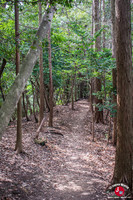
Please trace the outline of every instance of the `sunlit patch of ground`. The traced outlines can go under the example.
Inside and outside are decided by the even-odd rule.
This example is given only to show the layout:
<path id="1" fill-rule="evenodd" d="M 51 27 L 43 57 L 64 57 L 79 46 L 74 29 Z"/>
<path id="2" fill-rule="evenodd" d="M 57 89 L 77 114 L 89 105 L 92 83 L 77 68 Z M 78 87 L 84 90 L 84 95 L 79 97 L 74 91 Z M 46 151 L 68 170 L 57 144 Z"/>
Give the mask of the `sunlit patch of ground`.
<path id="1" fill-rule="evenodd" d="M 90 133 L 91 119 L 91 113 L 89 109 L 89 103 L 85 100 L 75 102 L 75 110 L 71 111 L 71 105 L 67 106 L 57 106 L 54 111 L 54 124 L 57 134 L 51 131 L 48 127 L 43 127 L 40 134 L 40 137 L 45 137 L 48 141 L 47 146 L 41 146 L 34 143 L 34 139 L 38 125 L 32 122 L 33 121 L 23 123 L 23 145 L 26 153 L 18 155 L 14 152 L 16 129 L 16 125 L 11 125 L 0 143 L 0 152 L 1 150 L 0 159 L 0 198 L 7 197 L 11 200 L 67 200 L 102 200 L 107 199 L 105 189 L 111 179 L 113 170 L 114 160 L 114 154 L 115 150 L 113 146 L 107 144 L 105 134 L 108 130 L 108 125 L 95 125 L 96 130 L 95 137 L 95 142 L 92 142 L 92 137 Z M 48 115 L 44 125 L 48 126 Z M 59 134 L 60 132 L 63 136 Z"/>

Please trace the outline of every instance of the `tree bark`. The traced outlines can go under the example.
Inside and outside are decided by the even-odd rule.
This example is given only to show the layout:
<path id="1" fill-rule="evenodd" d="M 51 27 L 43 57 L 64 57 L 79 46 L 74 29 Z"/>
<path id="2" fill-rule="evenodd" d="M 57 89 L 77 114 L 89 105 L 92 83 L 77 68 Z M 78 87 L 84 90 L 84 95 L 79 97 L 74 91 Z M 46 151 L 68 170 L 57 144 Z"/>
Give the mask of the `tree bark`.
<path id="1" fill-rule="evenodd" d="M 70 95 L 71 97 L 69 90 L 69 86 L 70 82 L 69 75 L 67 79 L 66 78 L 66 83 L 63 84 L 65 84 L 64 87 L 64 94 L 65 94 L 63 99 L 65 103 L 65 105 L 68 105 L 70 102 Z"/>
<path id="2" fill-rule="evenodd" d="M 30 80 L 31 82 L 32 87 L 33 99 L 33 112 L 34 118 L 36 123 L 38 123 L 38 119 L 36 115 L 35 104 L 35 92 L 36 88 L 34 88 L 34 85 L 32 80 Z"/>
<path id="3" fill-rule="evenodd" d="M 101 123 L 99 122 L 104 123 L 103 118 L 103 111 L 99 111 L 99 109 L 96 105 L 95 110 L 95 119 L 96 123 Z M 95 80 L 95 90 L 96 92 L 101 91 L 101 79 L 96 77 Z M 99 104 L 102 105 L 102 99 L 97 99 L 99 98 L 95 97 L 95 104 Z"/>
<path id="4" fill-rule="evenodd" d="M 28 108 L 27 110 L 28 106 L 25 105 L 25 95 L 24 91 L 22 95 L 23 97 L 23 106 L 25 114 L 26 120 L 29 121 L 30 121 L 29 117 L 28 116 Z"/>
<path id="5" fill-rule="evenodd" d="M 6 65 L 6 59 L 3 58 L 2 64 L 0 70 L 0 80 L 4 69 Z"/>
<path id="6" fill-rule="evenodd" d="M 21 153 L 23 151 L 22 148 L 22 109 L 21 98 L 20 96 L 17 106 L 17 130 L 16 139 L 15 150 L 18 152 L 16 153 Z M 19 7 L 18 2 L 19 1 L 15 0 L 15 6 L 14 4 L 15 14 L 15 32 L 16 48 L 16 75 L 18 75 L 20 68 L 20 59 L 19 44 L 20 46 L 19 37 Z"/>
<path id="7" fill-rule="evenodd" d="M 47 33 L 52 20 L 55 9 L 55 8 L 51 6 L 46 12 L 40 25 L 36 35 L 35 39 L 32 44 L 26 57 L 22 63 L 19 74 L 17 76 L 7 96 L 5 101 L 2 106 L 0 110 L 0 138 L 1 140 L 4 131 L 10 120 L 11 116 L 14 111 L 15 108 L 24 89 L 27 81 L 31 73 L 39 55 L 39 53 L 40 45 L 39 45 L 43 38 L 47 36 Z"/>
<path id="8" fill-rule="evenodd" d="M 51 50 L 51 28 L 50 26 L 48 33 L 48 48 L 49 62 L 49 85 L 50 87 L 49 86 L 50 90 L 49 94 L 50 92 L 49 101 L 50 108 L 49 117 L 49 126 L 52 127 L 53 127 L 53 85 L 52 70 L 52 65 Z"/>
<path id="9" fill-rule="evenodd" d="M 44 95 L 45 101 L 48 111 L 50 111 L 50 107 L 47 93 L 45 85 L 44 86 Z"/>
<path id="10" fill-rule="evenodd" d="M 115 58 L 116 58 L 116 42 L 115 44 L 116 34 L 115 19 L 115 0 L 112 0 L 111 3 L 111 9 L 112 25 L 112 57 Z M 117 140 L 117 112 L 113 118 L 113 141 L 112 141 L 114 146 L 116 146 Z M 117 91 L 117 69 L 113 69 L 112 71 L 113 85 L 113 90 L 116 91 Z M 117 97 L 115 93 L 113 95 L 113 103 L 116 104 L 117 104 Z M 117 110 L 117 106 L 114 106 L 114 109 Z"/>
<path id="11" fill-rule="evenodd" d="M 74 84 L 75 85 L 74 87 L 75 91 L 74 89 L 75 102 L 77 101 L 77 67 L 75 65 L 75 71 Z"/>
<path id="12" fill-rule="evenodd" d="M 92 6 L 91 10 L 92 8 L 91 19 L 91 28 L 92 26 L 91 31 L 91 35 L 93 39 L 94 35 L 94 1 L 92 1 Z M 92 49 L 94 45 L 92 43 L 91 47 Z"/>
<path id="13" fill-rule="evenodd" d="M 93 94 L 92 96 L 93 90 L 93 80 L 91 77 L 90 84 L 90 108 L 92 117 L 91 128 L 92 140 L 94 143 L 95 132 L 94 127 L 95 129 L 94 124 L 94 115 L 93 102 Z"/>
<path id="14" fill-rule="evenodd" d="M 105 0 L 103 0 L 103 26 L 105 26 L 106 19 L 105 14 Z M 103 31 L 103 50 L 106 46 L 105 44 L 106 42 L 105 35 L 105 31 Z"/>
<path id="15" fill-rule="evenodd" d="M 99 5 L 99 0 L 94 0 L 94 6 L 93 4 L 94 8 L 94 21 L 95 23 L 94 30 L 95 28 L 94 32 L 95 34 L 99 31 L 100 27 L 100 18 L 99 20 L 100 16 Z M 95 46 L 96 51 L 100 51 L 101 49 L 101 38 L 99 35 L 96 39 Z"/>
<path id="16" fill-rule="evenodd" d="M 43 53 L 42 44 L 39 45 L 41 45 L 40 48 L 39 62 L 40 72 L 40 78 L 39 76 L 40 80 L 40 98 L 39 113 L 39 125 L 43 119 L 44 115 L 44 86 L 43 71 Z M 42 9 L 41 2 L 38 3 L 39 7 L 39 25 L 41 24 L 42 16 Z"/>
<path id="17" fill-rule="evenodd" d="M 102 75 L 103 73 L 102 77 L 103 75 L 103 80 L 104 94 L 104 102 L 106 102 L 106 72 L 104 69 Z M 103 0 L 103 26 L 105 26 L 106 21 L 105 8 L 105 0 Z M 103 31 L 103 46 L 102 44 L 103 48 L 104 50 L 106 46 L 106 44 L 105 31 Z"/>
<path id="18" fill-rule="evenodd" d="M 71 88 L 71 100 L 72 102 L 71 107 L 73 111 L 74 109 L 74 95 L 73 97 L 74 93 L 74 76 L 72 74 L 71 79 L 71 85 L 72 83 Z"/>
<path id="19" fill-rule="evenodd" d="M 116 111 L 116 112 L 113 117 L 113 139 L 112 137 L 113 140 L 112 141 L 114 146 L 116 146 L 117 142 L 117 107 L 118 106 L 114 106 L 113 110 L 114 108 Z M 117 94 L 116 96 L 115 91 L 117 91 L 117 69 L 113 69 L 112 71 L 113 85 L 114 94 L 113 95 L 113 104 L 116 104 L 117 105 Z"/>
<path id="20" fill-rule="evenodd" d="M 32 111 L 31 104 L 29 98 L 29 97 L 26 93 L 25 91 L 26 97 L 26 106 L 27 112 L 29 110 L 30 111 L 30 115 L 32 115 Z"/>
<path id="21" fill-rule="evenodd" d="M 100 18 L 99 5 L 99 0 L 94 0 L 94 13 L 95 29 L 95 34 L 97 33 L 100 28 L 100 21 L 99 16 Z M 95 110 L 95 119 L 96 123 L 102 122 L 103 124 L 103 111 L 99 111 L 99 109 L 96 105 Z M 101 91 L 101 79 L 96 77 L 95 80 L 95 91 L 97 94 L 97 92 Z M 99 35 L 96 39 L 95 43 L 95 47 L 96 51 L 100 51 L 101 49 L 101 38 Z M 95 95 L 95 103 L 98 104 L 102 104 L 102 99 L 98 99 Z"/>
<path id="22" fill-rule="evenodd" d="M 1 79 L 0 82 L 0 89 L 3 101 L 5 101 L 5 97 L 1 84 Z"/>
<path id="23" fill-rule="evenodd" d="M 128 185 L 131 190 L 132 190 L 132 169 L 133 147 L 133 140 L 132 117 L 132 58 L 131 35 L 131 13 L 130 0 L 116 0 L 115 6 L 116 6 L 116 52 L 117 74 L 117 111 L 118 109 L 117 117 L 117 121 L 118 125 L 117 130 L 118 130 L 117 135 L 117 146 L 115 160 L 114 174 L 113 179 L 113 183 L 124 183 Z"/>
<path id="24" fill-rule="evenodd" d="M 3 101 L 5 101 L 5 97 L 4 94 L 1 83 L 1 79 L 3 71 L 6 65 L 6 59 L 3 58 L 2 64 L 0 70 L 0 89 Z"/>

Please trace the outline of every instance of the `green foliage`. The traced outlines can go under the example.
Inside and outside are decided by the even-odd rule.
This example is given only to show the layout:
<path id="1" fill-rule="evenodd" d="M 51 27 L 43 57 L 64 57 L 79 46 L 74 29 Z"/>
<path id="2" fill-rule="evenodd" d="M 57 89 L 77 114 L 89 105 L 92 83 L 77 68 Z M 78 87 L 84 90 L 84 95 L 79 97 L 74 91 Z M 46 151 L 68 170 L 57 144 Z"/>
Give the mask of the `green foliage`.
<path id="1" fill-rule="evenodd" d="M 69 9 L 72 5 L 72 2 L 75 0 L 50 0 L 51 6 L 52 4 L 55 5 L 57 3 L 62 5 L 65 6 L 69 7 Z"/>
<path id="2" fill-rule="evenodd" d="M 3 89 L 4 94 L 7 95 L 7 93 L 8 93 L 10 88 L 12 84 L 15 79 L 16 76 L 14 72 L 14 66 L 8 63 L 7 62 L 6 67 L 4 70 L 3 75 L 1 79 L 1 85 Z"/>
<path id="3" fill-rule="evenodd" d="M 79 8 L 76 7 L 73 0 L 58 0 L 49 2 L 52 4 L 57 5 L 57 11 L 52 22 L 51 38 L 52 54 L 53 78 L 54 90 L 57 102 L 59 104 L 63 103 L 59 96 L 63 96 L 66 91 L 69 93 L 71 92 L 71 80 L 76 77 L 77 84 L 83 83 L 86 87 L 84 89 L 84 93 L 88 93 L 89 87 L 87 89 L 87 84 L 89 83 L 91 77 L 96 77 L 101 78 L 103 86 L 106 81 L 105 88 L 102 86 L 102 91 L 96 94 L 100 98 L 104 98 L 106 89 L 107 100 L 104 103 L 104 109 L 111 109 L 110 106 L 112 106 L 111 101 L 114 90 L 112 87 L 112 69 L 115 68 L 115 60 L 113 60 L 110 49 L 103 49 L 99 52 L 96 52 L 92 47 L 97 37 L 103 33 L 103 30 L 106 34 L 106 38 L 110 38 L 110 32 L 106 29 L 110 27 L 104 25 L 92 38 L 91 15 L 91 9 L 92 1 L 76 1 Z M 0 7 L 0 32 L 1 36 L 0 41 L 0 59 L 5 58 L 8 63 L 2 77 L 2 87 L 6 95 L 15 77 L 15 45 L 14 14 L 13 1 L 7 1 L 1 0 L 2 5 L 6 2 L 8 6 L 4 8 Z M 19 4 L 20 16 L 20 50 L 21 62 L 25 57 L 32 42 L 38 27 L 38 3 L 31 0 L 25 0 Z M 44 82 L 47 92 L 49 87 L 49 79 L 48 56 L 48 43 L 46 38 L 42 43 L 43 50 Z M 35 83 L 39 80 L 39 63 L 37 62 L 32 73 L 32 78 Z M 32 98 L 33 94 L 31 83 L 29 80 L 26 87 L 27 95 Z M 42 9 L 44 14 L 46 7 L 46 2 L 42 0 Z"/>

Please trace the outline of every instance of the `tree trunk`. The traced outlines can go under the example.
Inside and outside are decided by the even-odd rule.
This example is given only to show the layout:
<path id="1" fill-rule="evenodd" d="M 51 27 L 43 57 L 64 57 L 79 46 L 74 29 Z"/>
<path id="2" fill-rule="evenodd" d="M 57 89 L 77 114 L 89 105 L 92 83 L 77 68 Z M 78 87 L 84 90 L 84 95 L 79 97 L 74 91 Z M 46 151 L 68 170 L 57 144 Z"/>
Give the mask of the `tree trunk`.
<path id="1" fill-rule="evenodd" d="M 95 29 L 95 34 L 97 33 L 100 28 L 100 21 L 99 16 L 100 18 L 99 5 L 99 0 L 94 0 L 94 13 Z M 95 119 L 96 123 L 102 122 L 103 124 L 103 111 L 99 111 L 99 109 L 96 105 L 95 112 Z M 95 91 L 96 93 L 100 91 L 101 91 L 101 79 L 96 77 L 95 80 Z M 95 47 L 96 51 L 100 51 L 101 49 L 101 38 L 99 35 L 96 39 L 95 43 Z M 95 95 L 95 103 L 98 104 L 102 104 L 102 99 L 98 99 Z"/>
<path id="2" fill-rule="evenodd" d="M 21 153 L 23 151 L 22 148 L 22 109 L 21 98 L 20 96 L 17 106 L 17 130 L 16 141 L 15 150 L 18 152 L 16 153 Z M 20 68 L 20 60 L 19 45 L 20 44 L 19 39 L 19 9 L 18 5 L 19 7 L 17 0 L 15 0 L 15 32 L 16 48 L 16 75 L 18 75 Z"/>
<path id="3" fill-rule="evenodd" d="M 100 18 L 99 20 L 100 16 L 99 5 L 99 0 L 94 0 L 94 21 L 95 23 L 94 30 L 95 28 L 94 33 L 96 34 L 100 29 Z M 99 35 L 96 39 L 95 45 L 96 51 L 100 51 L 101 49 L 101 38 Z"/>
<path id="4" fill-rule="evenodd" d="M 0 89 L 3 101 L 5 101 L 5 97 L 4 94 L 1 83 L 1 79 L 3 71 L 6 65 L 6 59 L 3 58 L 2 64 L 0 70 Z"/>
<path id="5" fill-rule="evenodd" d="M 3 90 L 1 84 L 1 79 L 0 81 L 0 89 L 3 101 L 5 101 L 5 98 Z"/>
<path id="6" fill-rule="evenodd" d="M 116 36 L 115 18 L 115 0 L 112 0 L 111 3 L 111 7 L 112 23 L 112 57 L 115 58 L 116 58 L 116 46 L 115 42 Z M 117 112 L 113 118 L 113 139 L 112 137 L 113 141 L 113 145 L 115 146 L 117 142 Z M 112 70 L 113 84 L 113 90 L 116 91 L 117 89 L 117 70 L 115 69 Z M 113 103 L 116 104 L 117 104 L 117 97 L 114 91 L 113 98 Z M 117 110 L 117 108 L 118 107 L 114 106 L 114 109 Z"/>
<path id="7" fill-rule="evenodd" d="M 71 85 L 72 83 L 71 88 L 71 95 L 72 105 L 71 103 L 72 107 L 72 110 L 74 110 L 74 78 L 72 74 L 71 81 Z"/>
<path id="8" fill-rule="evenodd" d="M 101 123 L 99 122 L 104 123 L 103 118 L 103 111 L 99 111 L 99 109 L 96 105 L 95 110 L 95 119 L 96 123 Z M 96 77 L 95 80 L 95 90 L 96 92 L 101 91 L 101 79 L 100 79 Z M 97 99 L 99 98 L 95 97 L 95 104 L 98 104 L 102 105 L 102 99 Z"/>
<path id="9" fill-rule="evenodd" d="M 40 52 L 39 59 L 40 75 L 40 98 L 39 113 L 39 125 L 43 119 L 44 115 L 44 87 L 43 72 L 43 51 L 42 46 L 40 46 Z M 42 9 L 41 2 L 37 3 L 39 4 L 39 25 L 41 24 L 42 16 Z M 43 44 L 39 44 L 41 45 Z"/>
<path id="10" fill-rule="evenodd" d="M 35 86 L 35 91 L 36 103 L 37 101 L 38 108 L 40 108 L 40 104 L 39 99 L 40 92 L 38 88 L 39 88 L 40 84 L 39 86 L 38 78 L 36 77 L 35 77 L 36 78 L 34 86 Z"/>
<path id="11" fill-rule="evenodd" d="M 105 13 L 105 0 L 103 0 L 103 25 L 104 27 L 106 22 Z M 105 42 L 106 42 L 105 35 L 105 31 L 103 31 L 103 49 L 106 47 Z"/>
<path id="12" fill-rule="evenodd" d="M 53 86 L 52 71 L 52 65 L 51 50 L 51 28 L 50 26 L 48 33 L 48 48 L 49 62 L 49 78 L 50 92 L 49 91 L 50 95 L 49 102 L 50 107 L 49 120 L 49 126 L 52 127 L 53 127 Z"/>
<path id="13" fill-rule="evenodd" d="M 117 130 L 118 130 L 117 135 L 117 145 L 114 170 L 113 183 L 123 183 L 127 184 L 132 190 L 132 173 L 133 141 L 132 118 L 132 59 L 131 36 L 131 13 L 130 0 L 116 0 L 115 6 L 116 6 L 116 52 L 117 74 L 117 107 L 118 111 L 117 116 L 117 123 L 118 121 Z"/>
<path id="14" fill-rule="evenodd" d="M 0 70 L 0 80 L 4 69 L 6 65 L 6 59 L 3 58 L 2 64 Z"/>
<path id="15" fill-rule="evenodd" d="M 31 73 L 39 55 L 39 49 L 40 49 L 39 45 L 43 38 L 46 37 L 51 21 L 52 20 L 55 9 L 55 8 L 51 6 L 46 12 L 40 25 L 36 35 L 35 39 L 32 44 L 26 57 L 22 63 L 22 65 L 20 69 L 20 71 L 15 80 L 13 85 L 12 85 L 10 90 L 7 96 L 5 101 L 2 106 L 0 110 L 0 138 L 1 140 L 4 131 L 10 120 L 11 116 L 14 111 L 15 108 L 24 89 L 27 81 Z"/>
<path id="16" fill-rule="evenodd" d="M 92 118 L 91 127 L 92 141 L 94 142 L 95 133 L 94 126 L 94 115 L 93 102 L 93 94 L 92 96 L 93 90 L 93 80 L 91 77 L 90 84 L 90 106 Z"/>
<path id="17" fill-rule="evenodd" d="M 26 93 L 26 104 L 27 102 L 26 106 L 27 112 L 29 110 L 30 111 L 30 115 L 32 115 L 32 110 L 30 101 L 28 95 Z"/>
<path id="18" fill-rule="evenodd" d="M 74 89 L 75 102 L 77 101 L 77 67 L 75 65 L 75 74 L 74 83 L 74 87 L 75 91 Z"/>
<path id="19" fill-rule="evenodd" d="M 69 105 L 68 104 L 70 101 L 70 96 L 72 96 L 68 93 L 70 93 L 69 90 L 69 83 L 70 85 L 69 75 L 66 81 L 66 83 L 64 87 L 64 91 L 65 95 L 64 94 L 64 99 L 66 99 L 65 105 Z"/>
<path id="20" fill-rule="evenodd" d="M 44 84 L 44 95 L 45 101 L 48 111 L 50 111 L 50 107 L 47 93 L 45 86 Z"/>
<path id="21" fill-rule="evenodd" d="M 90 26 L 92 27 L 91 30 L 91 35 L 93 39 L 94 35 L 94 0 L 92 2 L 92 9 L 91 7 L 92 11 L 91 16 L 91 21 L 92 25 Z M 92 43 L 91 47 L 92 49 L 94 45 Z"/>
<path id="22" fill-rule="evenodd" d="M 28 105 L 26 108 L 25 101 L 25 94 L 24 91 L 22 97 L 23 95 L 23 106 L 25 114 L 26 120 L 29 121 L 30 121 L 29 117 L 28 116 L 28 108 L 27 110 Z"/>
<path id="23" fill-rule="evenodd" d="M 102 74 L 103 78 L 103 82 L 104 92 L 104 102 L 106 102 L 106 72 L 104 69 Z M 105 9 L 105 0 L 103 0 L 103 25 L 104 27 L 106 22 Z M 104 50 L 106 46 L 105 43 L 106 45 L 105 31 L 103 31 L 103 48 Z"/>
<path id="24" fill-rule="evenodd" d="M 33 112 L 34 118 L 36 123 L 38 123 L 38 118 L 36 116 L 35 103 L 35 92 L 34 85 L 32 80 L 30 80 L 31 82 L 32 87 L 33 99 Z"/>
<path id="25" fill-rule="evenodd" d="M 112 137 L 113 141 L 112 141 L 114 146 L 116 146 L 117 142 L 117 107 L 118 106 L 114 106 L 113 110 L 114 108 L 116 111 L 116 113 L 114 113 L 113 120 L 113 139 Z M 112 71 L 113 85 L 114 94 L 113 95 L 113 104 L 116 104 L 117 105 L 117 96 L 115 91 L 117 91 L 117 69 L 113 69 Z"/>

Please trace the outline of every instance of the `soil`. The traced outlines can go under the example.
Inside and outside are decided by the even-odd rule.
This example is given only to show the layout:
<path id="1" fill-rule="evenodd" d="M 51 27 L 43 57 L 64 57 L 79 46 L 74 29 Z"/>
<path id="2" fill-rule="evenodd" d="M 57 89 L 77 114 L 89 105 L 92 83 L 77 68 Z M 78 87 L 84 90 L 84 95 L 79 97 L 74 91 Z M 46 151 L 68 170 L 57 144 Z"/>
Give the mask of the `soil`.
<path id="1" fill-rule="evenodd" d="M 34 140 L 38 126 L 39 125 L 32 121 L 26 122 L 23 118 L 23 145 L 24 153 L 18 154 L 14 151 L 16 134 L 16 123 L 11 123 L 7 129 L 0 144 L 0 199 L 3 200 L 103 200 L 107 199 L 106 187 L 107 187 L 111 179 L 113 171 L 115 149 L 110 142 L 107 146 L 107 134 L 109 129 L 108 124 L 95 124 L 95 141 L 92 143 L 91 126 L 91 113 L 88 101 L 86 100 L 81 100 L 75 103 L 75 110 L 71 110 L 71 105 L 65 106 L 56 106 L 54 109 L 54 128 L 47 127 L 48 121 L 48 112 L 46 115 L 45 113 L 46 119 L 39 135 L 39 138 L 47 140 L 47 143 L 43 146 L 35 143 Z"/>

